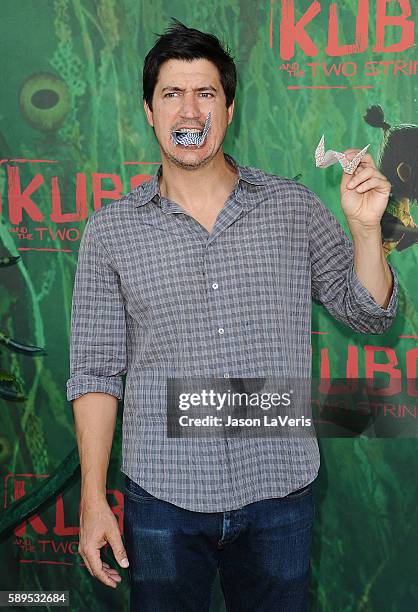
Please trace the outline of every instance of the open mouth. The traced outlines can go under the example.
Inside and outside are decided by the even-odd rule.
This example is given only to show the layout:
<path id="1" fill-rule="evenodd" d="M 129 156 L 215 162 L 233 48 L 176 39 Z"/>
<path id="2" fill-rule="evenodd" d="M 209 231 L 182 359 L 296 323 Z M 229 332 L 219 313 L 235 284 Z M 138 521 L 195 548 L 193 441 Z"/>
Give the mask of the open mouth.
<path id="1" fill-rule="evenodd" d="M 173 130 L 171 134 L 172 141 L 175 146 L 179 145 L 186 146 L 194 146 L 201 147 L 205 141 L 209 130 L 211 125 L 211 113 L 209 112 L 203 129 L 201 131 L 197 128 L 184 128 L 177 130 Z"/>

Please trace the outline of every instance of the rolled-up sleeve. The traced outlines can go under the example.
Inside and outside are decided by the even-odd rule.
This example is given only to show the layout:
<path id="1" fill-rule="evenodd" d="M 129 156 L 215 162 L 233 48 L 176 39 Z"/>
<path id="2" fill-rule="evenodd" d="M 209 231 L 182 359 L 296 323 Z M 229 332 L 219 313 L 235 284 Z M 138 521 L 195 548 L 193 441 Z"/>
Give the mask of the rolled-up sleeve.
<path id="1" fill-rule="evenodd" d="M 354 251 L 352 242 L 336 218 L 312 191 L 311 197 L 312 212 L 309 229 L 309 244 L 311 261 L 312 285 L 312 297 L 323 304 L 330 314 L 357 332 L 372 334 L 381 334 L 389 328 L 396 316 L 398 299 L 398 279 L 395 271 L 392 266 L 388 263 L 393 279 L 392 293 L 387 307 L 383 308 L 377 303 L 371 294 L 360 282 L 356 274 L 354 264 Z"/>
<path id="2" fill-rule="evenodd" d="M 115 396 L 120 400 L 123 396 L 123 383 L 122 376 L 126 371 L 126 325 L 124 305 L 119 283 L 119 277 L 103 245 L 96 235 L 95 218 L 94 213 L 87 222 L 80 244 L 72 298 L 70 348 L 70 376 L 67 382 L 67 400 L 71 401 L 89 392 L 104 392 Z"/>

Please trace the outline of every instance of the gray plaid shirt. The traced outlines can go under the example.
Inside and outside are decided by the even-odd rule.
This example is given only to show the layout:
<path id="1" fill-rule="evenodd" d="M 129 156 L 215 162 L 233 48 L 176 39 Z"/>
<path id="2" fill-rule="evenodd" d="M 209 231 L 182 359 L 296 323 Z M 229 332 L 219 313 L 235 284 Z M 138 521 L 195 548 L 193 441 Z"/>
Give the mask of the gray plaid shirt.
<path id="1" fill-rule="evenodd" d="M 311 189 L 293 180 L 269 174 L 256 168 L 238 165 L 227 153 L 224 158 L 236 167 L 240 178 L 218 216 L 211 234 L 177 203 L 160 196 L 158 181 L 161 171 L 118 201 L 108 203 L 89 217 L 80 245 L 72 302 L 70 358 L 70 377 L 67 382 L 67 397 L 69 401 L 89 392 L 105 392 L 124 400 L 122 471 L 153 495 L 187 509 L 205 512 L 227 511 L 264 498 L 281 497 L 311 482 L 317 476 L 320 460 L 316 436 L 297 438 L 168 438 L 166 430 L 166 376 L 258 377 L 263 375 L 306 379 L 311 376 L 311 296 L 320 301 L 334 317 L 360 333 L 381 334 L 389 327 L 396 314 L 398 282 L 393 269 L 394 289 L 387 309 L 381 308 L 359 281 L 354 271 L 352 243 L 334 216 Z M 122 375 L 127 373 L 124 398 Z"/>

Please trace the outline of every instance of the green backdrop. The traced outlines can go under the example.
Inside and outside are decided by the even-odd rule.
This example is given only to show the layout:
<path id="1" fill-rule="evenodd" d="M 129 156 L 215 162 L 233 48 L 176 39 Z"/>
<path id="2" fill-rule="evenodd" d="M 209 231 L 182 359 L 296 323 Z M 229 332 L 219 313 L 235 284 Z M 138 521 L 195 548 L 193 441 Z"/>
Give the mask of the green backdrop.
<path id="1" fill-rule="evenodd" d="M 71 404 L 66 401 L 71 297 L 79 241 L 88 214 L 108 200 L 101 191 L 126 191 L 155 171 L 160 150 L 142 110 L 141 79 L 143 58 L 172 15 L 192 27 L 215 33 L 229 46 L 235 57 L 239 77 L 234 118 L 223 147 L 242 164 L 252 165 L 282 176 L 293 177 L 315 190 L 347 230 L 339 204 L 340 167 L 316 169 L 312 155 L 323 132 L 327 147 L 339 150 L 371 144 L 369 152 L 379 161 L 384 133 L 364 120 L 367 109 L 379 103 L 390 126 L 406 125 L 404 145 L 414 160 L 415 181 L 418 174 L 417 44 L 395 52 L 375 51 L 377 2 L 369 2 L 369 46 L 362 53 L 330 57 L 326 52 L 330 2 L 320 2 L 321 12 L 305 27 L 319 49 L 317 55 L 309 58 L 297 43 L 291 60 L 280 56 L 282 1 L 216 0 L 209 2 L 122 0 L 2 0 L 0 25 L 2 86 L 0 92 L 0 192 L 2 199 L 0 234 L 0 370 L 1 568 L 0 589 L 70 590 L 71 609 L 128 609 L 127 573 L 115 592 L 90 577 L 77 552 L 78 534 L 79 475 Z M 312 611 L 411 611 L 418 608 L 416 503 L 417 499 L 417 444 L 414 436 L 375 438 L 360 435 L 349 439 L 320 438 L 322 465 L 315 489 L 317 513 L 312 560 Z M 321 360 L 329 359 L 332 376 L 344 376 L 349 349 L 358 356 L 359 377 L 365 377 L 365 358 L 374 350 L 376 363 L 394 362 L 404 381 L 416 378 L 418 326 L 418 246 L 415 238 L 407 248 L 391 248 L 388 257 L 398 273 L 400 284 L 399 311 L 394 325 L 382 336 L 363 336 L 332 320 L 320 305 L 313 304 L 313 373 L 318 374 Z M 119 415 L 108 480 L 109 500 L 122 526 L 123 504 L 120 464 L 122 404 Z M 354 42 L 357 0 L 337 1 L 341 44 Z M 391 211 L 406 225 L 417 221 L 416 192 L 391 201 Z M 400 27 L 385 28 L 386 46 L 400 40 Z M 213 611 L 224 610 L 218 581 L 213 593 Z M 386 70 L 377 63 L 377 75 L 365 75 L 365 63 L 387 61 Z M 296 19 L 309 8 L 310 2 L 296 1 Z M 388 15 L 400 15 L 402 4 L 387 3 Z M 409 20 L 415 23 L 418 4 L 405 2 L 413 10 Z M 395 70 L 395 61 L 405 61 L 404 71 Z M 316 76 L 312 74 L 311 62 L 318 63 Z"/>

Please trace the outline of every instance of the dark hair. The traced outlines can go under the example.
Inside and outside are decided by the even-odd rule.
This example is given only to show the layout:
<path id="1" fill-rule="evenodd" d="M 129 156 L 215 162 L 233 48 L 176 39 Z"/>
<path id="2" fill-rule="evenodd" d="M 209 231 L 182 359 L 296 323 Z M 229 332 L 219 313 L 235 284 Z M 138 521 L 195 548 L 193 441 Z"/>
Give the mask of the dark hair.
<path id="1" fill-rule="evenodd" d="M 145 58 L 143 69 L 143 97 L 152 111 L 152 100 L 156 83 L 158 79 L 160 66 L 166 61 L 172 59 L 191 61 L 198 59 L 206 59 L 212 62 L 217 67 L 226 99 L 226 108 L 230 106 L 235 96 L 237 75 L 234 60 L 229 49 L 223 47 L 218 38 L 212 34 L 202 32 L 196 29 L 189 28 L 175 18 L 171 18 L 174 23 L 162 34 L 155 34 L 159 37 Z"/>

